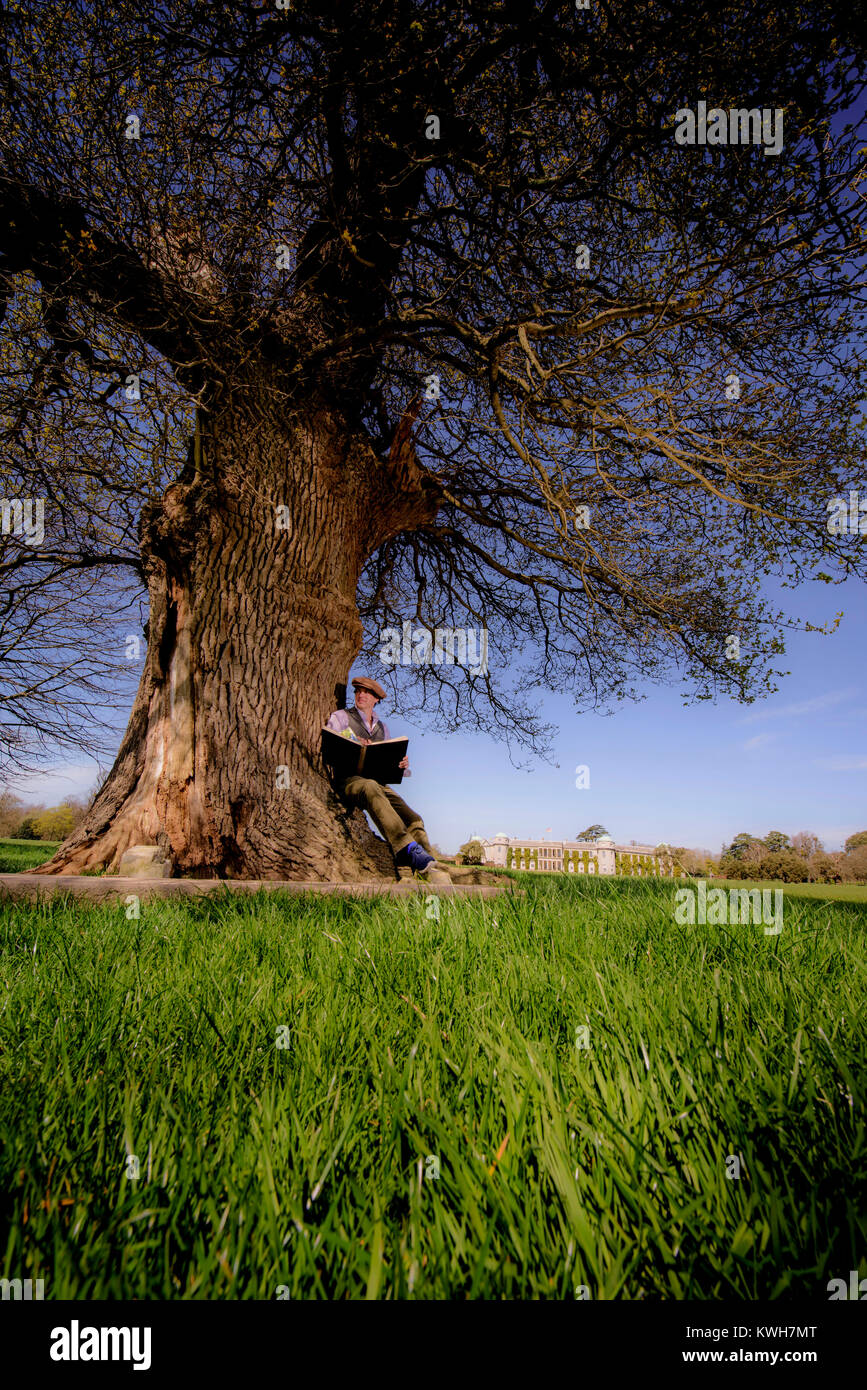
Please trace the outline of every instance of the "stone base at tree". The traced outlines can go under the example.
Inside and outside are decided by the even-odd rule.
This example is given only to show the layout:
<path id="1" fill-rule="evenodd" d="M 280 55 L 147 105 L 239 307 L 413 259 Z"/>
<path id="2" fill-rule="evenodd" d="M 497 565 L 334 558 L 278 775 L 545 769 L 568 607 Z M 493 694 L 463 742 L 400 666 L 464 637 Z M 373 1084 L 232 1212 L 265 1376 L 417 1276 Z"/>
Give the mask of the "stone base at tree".
<path id="1" fill-rule="evenodd" d="M 153 879 L 169 878 L 171 874 L 171 860 L 167 857 L 165 849 L 159 846 L 143 845 L 131 845 L 122 855 L 118 868 L 118 877 Z"/>

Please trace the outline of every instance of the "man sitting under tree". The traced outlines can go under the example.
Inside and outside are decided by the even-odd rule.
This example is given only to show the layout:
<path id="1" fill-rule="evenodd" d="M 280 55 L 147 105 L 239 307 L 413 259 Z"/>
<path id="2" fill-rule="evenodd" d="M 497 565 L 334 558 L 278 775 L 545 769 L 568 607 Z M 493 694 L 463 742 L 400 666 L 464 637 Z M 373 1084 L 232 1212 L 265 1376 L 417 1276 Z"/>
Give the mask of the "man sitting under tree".
<path id="1" fill-rule="evenodd" d="M 334 783 L 337 794 L 349 807 L 359 807 L 368 812 L 391 848 L 398 867 L 408 867 L 431 882 L 451 882 L 449 875 L 437 868 L 421 816 L 408 805 L 395 791 L 371 778 L 353 775 Z M 325 726 L 338 735 L 348 730 L 362 743 L 380 742 L 390 738 L 388 727 L 374 714 L 375 706 L 387 693 L 379 683 L 368 677 L 356 677 L 352 681 L 355 698 L 355 708 L 333 711 Z M 412 776 L 405 756 L 399 765 L 406 776 Z"/>

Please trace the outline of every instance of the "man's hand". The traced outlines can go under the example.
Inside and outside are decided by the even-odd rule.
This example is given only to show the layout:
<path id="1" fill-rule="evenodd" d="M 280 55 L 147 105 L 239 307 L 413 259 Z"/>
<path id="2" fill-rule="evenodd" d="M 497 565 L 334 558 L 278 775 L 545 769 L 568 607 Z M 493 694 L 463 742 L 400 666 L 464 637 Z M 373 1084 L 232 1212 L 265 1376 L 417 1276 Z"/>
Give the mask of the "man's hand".
<path id="1" fill-rule="evenodd" d="M 409 766 L 408 756 L 405 756 L 398 765 L 401 770 L 406 771 Z"/>

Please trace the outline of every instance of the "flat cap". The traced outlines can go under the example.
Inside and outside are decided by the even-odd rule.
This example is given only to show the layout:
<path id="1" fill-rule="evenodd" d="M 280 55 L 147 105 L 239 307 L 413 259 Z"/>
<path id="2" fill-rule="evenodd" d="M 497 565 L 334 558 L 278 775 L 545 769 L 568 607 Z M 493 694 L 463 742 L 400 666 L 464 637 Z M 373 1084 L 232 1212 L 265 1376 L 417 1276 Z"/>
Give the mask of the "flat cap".
<path id="1" fill-rule="evenodd" d="M 379 699 L 383 699 L 386 695 L 385 689 L 377 682 L 371 678 L 366 676 L 353 678 L 351 683 L 354 689 L 368 691 L 372 693 Z"/>

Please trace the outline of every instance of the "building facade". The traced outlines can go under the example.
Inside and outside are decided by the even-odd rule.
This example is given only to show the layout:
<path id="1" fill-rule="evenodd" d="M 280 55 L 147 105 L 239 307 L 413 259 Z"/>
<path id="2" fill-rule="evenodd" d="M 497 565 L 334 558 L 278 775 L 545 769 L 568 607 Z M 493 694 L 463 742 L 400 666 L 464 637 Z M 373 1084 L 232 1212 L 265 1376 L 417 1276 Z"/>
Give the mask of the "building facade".
<path id="1" fill-rule="evenodd" d="M 561 872 L 644 877 L 680 877 L 682 871 L 674 863 L 666 846 L 616 844 L 610 836 L 604 836 L 593 842 L 521 839 L 501 832 L 489 839 L 482 839 L 485 863 L 505 867 L 543 872 Z"/>

